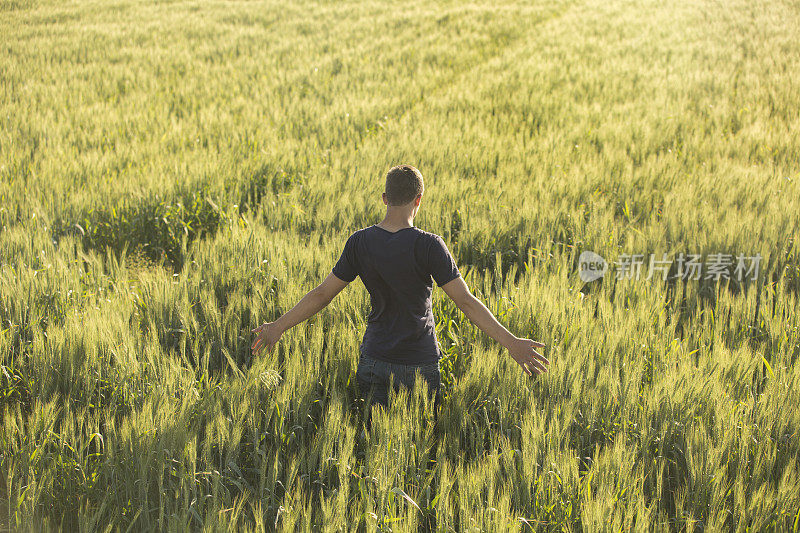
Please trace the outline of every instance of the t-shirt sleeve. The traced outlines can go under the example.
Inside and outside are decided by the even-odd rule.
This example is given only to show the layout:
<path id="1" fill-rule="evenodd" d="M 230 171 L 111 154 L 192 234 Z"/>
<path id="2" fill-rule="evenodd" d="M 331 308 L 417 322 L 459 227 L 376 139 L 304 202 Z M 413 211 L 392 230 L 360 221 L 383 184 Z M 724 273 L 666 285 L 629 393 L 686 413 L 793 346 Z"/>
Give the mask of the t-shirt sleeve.
<path id="1" fill-rule="evenodd" d="M 448 249 L 443 239 L 439 236 L 435 235 L 429 251 L 429 267 L 430 273 L 436 284 L 440 287 L 445 284 L 460 276 L 460 272 L 454 259 Z"/>
<path id="2" fill-rule="evenodd" d="M 346 242 L 342 253 L 339 259 L 332 269 L 333 274 L 342 281 L 351 282 L 358 276 L 357 261 L 355 250 L 355 242 L 356 238 L 355 233 L 350 235 Z"/>

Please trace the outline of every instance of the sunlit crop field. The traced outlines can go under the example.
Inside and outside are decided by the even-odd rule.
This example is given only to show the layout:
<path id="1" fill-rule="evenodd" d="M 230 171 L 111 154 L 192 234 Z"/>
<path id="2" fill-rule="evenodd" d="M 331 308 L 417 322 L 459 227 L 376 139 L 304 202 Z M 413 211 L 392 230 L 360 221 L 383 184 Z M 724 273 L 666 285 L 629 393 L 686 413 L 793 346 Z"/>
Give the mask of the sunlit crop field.
<path id="1" fill-rule="evenodd" d="M 188 531 L 580 531 L 800 531 L 800 4 L 795 0 L 537 0 L 522 3 L 374 2 L 0 0 L 0 531 Z M 371 302 L 357 279 L 321 313 L 285 334 L 274 352 L 249 361 L 252 328 L 285 312 L 329 273 L 350 232 L 382 220 L 384 172 L 397 163 L 412 163 L 424 173 L 426 189 L 416 226 L 443 236 L 470 287 L 514 334 L 543 341 L 552 364 L 546 376 L 528 380 L 504 350 L 472 325 L 439 288 L 433 291 L 446 397 L 437 420 L 419 392 L 373 413 L 372 428 L 365 430 L 354 373 Z M 761 256 L 760 269 L 747 279 L 682 278 L 678 275 L 624 278 L 615 263 L 627 254 L 675 258 L 681 254 Z M 579 255 L 593 250 L 611 264 L 604 279 L 581 282 Z"/>

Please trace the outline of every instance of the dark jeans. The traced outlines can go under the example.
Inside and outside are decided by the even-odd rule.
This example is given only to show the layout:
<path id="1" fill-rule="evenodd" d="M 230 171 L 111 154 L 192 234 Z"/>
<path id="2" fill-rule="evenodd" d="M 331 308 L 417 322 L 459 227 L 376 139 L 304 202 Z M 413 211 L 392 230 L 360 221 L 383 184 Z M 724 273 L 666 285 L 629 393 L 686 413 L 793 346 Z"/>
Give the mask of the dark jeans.
<path id="1" fill-rule="evenodd" d="M 393 375 L 394 390 L 398 390 L 401 385 L 413 391 L 417 370 L 428 385 L 428 391 L 434 400 L 434 409 L 437 413 L 441 398 L 441 375 L 438 361 L 432 363 L 420 365 L 407 365 L 391 363 L 365 356 L 361 354 L 357 368 L 356 377 L 360 395 L 366 406 L 371 406 L 371 402 L 380 404 L 387 408 L 388 404 L 390 379 Z"/>

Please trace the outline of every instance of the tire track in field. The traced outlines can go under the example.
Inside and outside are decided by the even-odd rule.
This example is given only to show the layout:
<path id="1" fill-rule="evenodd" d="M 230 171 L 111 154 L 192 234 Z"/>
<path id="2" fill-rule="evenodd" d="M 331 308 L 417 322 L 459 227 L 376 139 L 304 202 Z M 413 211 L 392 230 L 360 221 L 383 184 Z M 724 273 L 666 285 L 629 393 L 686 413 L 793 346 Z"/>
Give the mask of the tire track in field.
<path id="1" fill-rule="evenodd" d="M 576 1 L 567 2 L 558 9 L 546 14 L 534 21 L 528 28 L 512 38 L 508 43 L 496 49 L 484 58 L 468 67 L 453 74 L 427 91 L 424 91 L 407 105 L 399 104 L 395 110 L 385 113 L 389 120 L 397 123 L 417 112 L 427 101 L 468 80 L 477 76 L 480 71 L 489 67 L 493 70 L 498 66 L 507 64 L 527 50 L 525 44 L 530 43 L 528 37 L 533 29 L 562 18 L 567 13 L 585 4 L 585 0 L 580 2 Z M 361 137 L 355 149 L 360 151 L 363 145 L 379 136 L 385 136 L 388 130 L 384 128 L 374 128 Z M 455 12 L 463 12 L 465 9 L 456 9 L 445 13 L 444 17 Z M 352 173 L 348 179 L 353 179 L 356 173 Z"/>
<path id="2" fill-rule="evenodd" d="M 340 138 L 326 139 L 325 147 L 331 150 L 343 149 L 341 148 L 360 150 L 364 143 L 384 129 L 383 124 L 386 120 L 396 121 L 413 113 L 427 100 L 462 82 L 468 77 L 499 58 L 503 58 L 510 53 L 519 52 L 533 29 L 560 17 L 586 1 L 572 0 L 565 0 L 558 5 L 553 7 L 544 2 L 531 8 L 499 7 L 490 11 L 486 8 L 472 5 L 460 6 L 441 11 L 423 10 L 423 15 L 433 17 L 439 22 L 461 17 L 468 18 L 476 14 L 493 14 L 508 10 L 504 17 L 529 16 L 533 19 L 525 28 L 520 29 L 520 25 L 513 26 L 503 37 L 508 37 L 507 42 L 498 42 L 495 47 L 486 51 L 484 56 L 468 63 L 460 69 L 453 69 L 446 66 L 428 79 L 423 79 L 417 95 L 392 105 L 387 105 L 371 116 L 365 116 L 363 121 L 370 125 L 367 129 L 354 132 L 356 139 L 352 141 Z M 282 86 L 293 86 L 302 85 L 307 77 L 305 72 L 297 72 L 290 78 L 283 81 Z M 378 55 L 388 43 L 381 41 L 371 45 L 362 55 L 371 56 Z M 452 45 L 460 51 L 464 50 L 463 43 L 448 33 L 449 29 L 445 27 L 438 30 L 450 40 Z M 307 135 L 307 131 L 292 131 L 286 127 L 281 133 L 290 139 L 301 139 Z M 326 65 L 336 60 L 333 55 L 320 58 L 320 65 Z M 421 14 L 413 9 L 428 4 L 419 2 L 409 7 L 418 18 Z M 388 29 L 388 22 L 382 19 L 381 23 Z M 488 21 L 489 27 L 496 22 Z"/>

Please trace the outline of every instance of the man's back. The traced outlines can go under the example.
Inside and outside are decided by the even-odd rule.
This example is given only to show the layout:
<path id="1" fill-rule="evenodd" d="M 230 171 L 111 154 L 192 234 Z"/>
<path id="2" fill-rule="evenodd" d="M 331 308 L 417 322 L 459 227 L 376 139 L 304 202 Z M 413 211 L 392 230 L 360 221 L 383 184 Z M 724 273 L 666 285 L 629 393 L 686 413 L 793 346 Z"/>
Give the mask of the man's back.
<path id="1" fill-rule="evenodd" d="M 373 224 L 351 234 L 338 261 L 331 271 L 341 280 L 349 282 L 360 276 L 371 297 L 372 310 L 368 318 L 368 324 L 361 347 L 361 353 L 370 357 L 393 363 L 418 365 L 437 361 L 441 355 L 438 346 L 431 303 L 432 282 L 441 286 L 461 275 L 454 260 L 441 237 L 412 226 L 392 232 Z"/>

